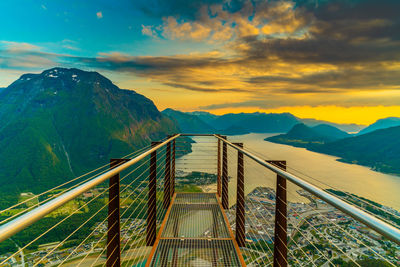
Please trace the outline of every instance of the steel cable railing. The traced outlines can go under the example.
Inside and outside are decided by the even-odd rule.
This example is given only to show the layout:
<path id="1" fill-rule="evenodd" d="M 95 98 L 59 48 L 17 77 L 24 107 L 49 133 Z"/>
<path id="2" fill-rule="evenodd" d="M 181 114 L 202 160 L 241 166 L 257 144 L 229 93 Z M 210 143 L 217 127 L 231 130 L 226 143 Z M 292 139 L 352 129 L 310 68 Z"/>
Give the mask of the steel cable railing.
<path id="1" fill-rule="evenodd" d="M 133 173 L 145 164 L 149 162 L 149 160 L 147 160 L 133 170 L 131 171 L 122 178 L 120 180 L 121 182 L 125 180 L 129 175 Z M 147 169 L 143 171 L 143 172 L 127 185 L 126 186 L 123 190 L 120 191 L 121 194 L 130 186 L 135 182 L 147 171 Z M 121 215 L 120 217 L 122 218 L 125 213 L 129 208 L 129 206 Z M 124 199 L 124 201 L 121 202 L 121 205 L 123 205 L 125 200 L 130 197 L 130 194 L 128 197 Z M 131 205 L 136 202 L 132 201 Z M 144 180 L 143 180 L 141 184 L 144 184 L 142 183 L 146 181 Z M 120 228 L 123 229 L 124 225 Z M 108 215 L 107 218 L 109 217 Z"/>
<path id="2" fill-rule="evenodd" d="M 20 252 L 21 251 L 27 248 L 42 237 L 49 232 L 59 225 L 64 222 L 79 211 L 86 207 L 92 202 L 97 199 L 97 198 L 109 190 L 105 190 L 100 194 L 86 203 L 82 206 L 76 209 L 71 213 L 67 216 L 58 222 L 53 226 L 48 229 L 30 242 L 20 249 L 15 253 L 10 256 L 1 262 L 0 261 L 0 265 L 5 263 Z M 104 208 L 106 205 L 105 203 Z"/>
<path id="3" fill-rule="evenodd" d="M 4 213 L 10 210 L 34 200 L 38 198 L 38 203 L 7 218 L 0 222 L 0 225 L 32 209 L 45 203 L 50 200 L 55 198 L 70 190 L 95 177 L 108 171 L 109 162 L 97 168 L 79 176 L 72 179 L 62 184 L 56 186 L 25 200 L 15 204 L 5 209 L 0 211 L 0 214 Z M 77 184 L 71 186 L 58 193 L 53 195 L 45 200 L 39 201 L 39 197 L 51 192 L 73 182 L 93 173 L 95 174 Z M 121 158 L 127 158 L 139 154 L 150 146 L 146 146 L 136 151 L 126 155 Z M 101 170 L 101 169 L 105 169 L 97 174 L 95 172 Z"/>
<path id="4" fill-rule="evenodd" d="M 272 164 L 267 162 L 259 157 L 229 142 L 218 136 L 215 136 L 219 139 L 222 140 L 230 146 L 234 148 L 255 161 L 261 165 L 269 169 L 285 179 L 293 183 L 325 201 L 331 205 L 339 209 L 345 213 L 351 216 L 357 220 L 365 224 L 372 229 L 378 232 L 388 238 L 400 244 L 400 230 L 394 227 L 359 209 L 354 206 L 347 203 L 313 185 L 286 171 Z"/>
<path id="5" fill-rule="evenodd" d="M 396 266 L 394 264 L 375 251 L 374 249 L 369 246 L 364 242 L 358 238 L 352 235 L 347 231 L 334 222 L 336 221 L 330 220 L 316 209 L 310 205 L 309 205 L 311 209 L 312 209 L 317 212 L 319 216 L 324 217 L 328 223 L 335 225 L 341 231 L 347 234 L 353 238 L 362 245 L 369 249 L 372 252 L 379 258 L 381 259 L 392 266 Z M 334 243 L 329 243 L 334 246 L 344 255 L 348 256 L 348 258 L 352 260 L 355 265 L 360 266 L 356 261 L 345 252 L 341 249 Z M 327 238 L 326 235 L 320 232 L 307 220 L 305 220 L 306 223 L 322 236 Z M 290 194 L 294 194 L 292 192 L 288 191 Z M 329 241 L 329 239 L 326 240 Z"/>
<path id="6" fill-rule="evenodd" d="M 222 186 L 221 201 L 238 242 L 242 233 L 246 241 L 241 249 L 247 266 L 269 266 L 276 263 L 276 257 L 280 257 L 282 266 L 332 266 L 343 260 L 362 267 L 361 260 L 368 257 L 396 267 L 399 262 L 379 246 L 397 246 L 390 240 L 374 241 L 363 232 L 362 223 L 395 242 L 399 231 L 384 222 L 364 207 L 356 208 L 351 198 L 382 211 L 387 211 L 378 205 L 346 192 L 341 196 L 337 196 L 306 181 L 302 177 L 324 183 L 290 166 L 280 167 L 274 163 L 266 162 L 267 158 L 261 153 L 241 147 L 215 135 L 196 136 L 191 140 L 185 135 L 175 135 L 149 147 L 145 147 L 126 156 L 126 161 L 120 161 L 109 170 L 109 164 L 103 166 L 39 194 L 41 198 L 54 190 L 62 190 L 39 202 L 40 207 L 29 207 L 3 222 L 0 228 L 0 240 L 8 235 L 3 232 L 16 222 L 21 221 L 23 226 L 27 227 L 26 216 L 33 213 L 33 221 L 42 218 L 44 213 L 37 212 L 45 208 L 49 214 L 69 201 L 56 202 L 62 197 L 72 200 L 78 197 L 79 205 L 72 208 L 67 215 L 13 253 L 2 259 L 3 264 L 25 250 L 28 261 L 33 267 L 41 264 L 86 266 L 143 265 L 150 252 L 148 236 L 156 236 L 166 215 L 166 200 L 172 199 L 172 192 L 186 190 L 197 192 L 203 190 L 217 191 Z M 38 244 L 49 232 L 66 224 L 70 219 L 75 223 L 59 237 L 58 243 L 51 246 L 44 253 L 36 254 L 26 251 L 31 245 Z M 119 195 L 106 197 L 117 184 L 103 185 L 109 178 L 121 173 Z M 117 199 L 121 199 L 118 209 L 119 219 L 115 222 L 115 209 L 106 214 L 106 207 Z M 95 189 L 96 193 L 85 201 L 79 200 L 86 188 Z M 347 249 L 343 240 L 338 240 L 338 232 L 340 237 L 356 244 L 358 249 Z M 176 158 L 170 159 L 171 147 L 166 147 L 173 142 Z M 150 181 L 155 181 L 155 194 L 151 196 Z M 110 235 L 109 230 L 118 227 L 119 235 Z M 33 200 L 36 196 L 17 204 L 22 205 Z M 246 181 L 246 177 L 257 177 L 256 181 Z M 396 213 L 388 211 L 392 218 L 399 218 Z M 244 178 L 243 190 L 237 185 Z M 147 209 L 154 204 L 154 214 Z M 154 227 L 149 227 L 148 221 L 154 221 Z M 339 216 L 344 219 L 339 221 L 331 220 Z M 3 210 L 6 212 L 19 206 L 15 206 Z M 188 248 L 197 249 L 191 242 Z M 243 158 L 242 162 L 237 159 L 240 153 Z M 120 246 L 114 246 L 116 237 Z M 108 258 L 118 253 L 120 257 Z M 328 188 L 339 190 L 325 183 Z M 287 181 L 283 186 L 279 179 Z M 204 231 L 198 227 L 192 231 Z M 309 200 L 300 203 L 300 198 Z M 208 258 L 199 251 L 202 258 Z M 154 152 L 157 159 L 152 161 Z M 224 142 L 227 150 L 222 149 Z M 50 207 L 54 202 L 57 207 Z M 283 219 L 285 223 L 276 222 Z M 344 215 L 338 215 L 340 210 Z"/>
<path id="7" fill-rule="evenodd" d="M 266 233 L 269 238 L 272 243 L 273 241 L 272 237 L 268 234 L 268 231 L 261 226 L 261 227 L 265 233 Z M 254 218 L 258 218 L 257 217 L 254 213 L 251 208 L 249 209 L 248 209 L 252 214 Z M 256 225 L 252 219 L 252 217 L 247 214 L 249 219 L 252 221 L 253 225 Z M 271 254 L 272 257 L 273 253 L 269 247 L 270 246 L 266 245 L 267 248 Z M 232 196 L 231 191 L 230 190 L 230 199 L 234 199 L 236 197 Z M 263 215 L 261 214 L 264 220 L 262 223 L 266 223 L 267 221 Z M 232 151 L 231 155 L 232 156 L 227 158 L 235 158 Z M 266 244 L 265 240 L 262 240 L 262 242 L 264 242 Z M 228 154 L 229 156 L 229 148 L 228 150 Z M 261 248 L 265 254 L 265 251 Z M 250 234 L 251 234 L 251 232 L 247 233 Z M 290 250 L 289 253 L 290 254 L 291 254 Z M 242 174 L 244 174 L 243 172 Z M 256 237 L 255 239 L 257 239 Z M 272 218 L 272 215 L 271 216 Z"/>
<path id="8" fill-rule="evenodd" d="M 321 251 L 315 246 L 311 240 L 309 240 L 307 236 L 303 235 L 302 234 L 303 239 L 307 240 L 316 249 L 320 255 L 317 260 L 321 258 L 323 258 L 328 262 L 333 265 L 335 264 L 333 263 L 332 263 L 330 258 L 329 258 Z M 360 266 L 360 264 L 355 261 L 351 256 L 335 244 L 331 244 L 331 246 L 336 248 L 338 252 L 342 255 L 344 255 L 348 257 L 356 266 Z M 326 238 L 327 242 L 330 242 L 328 238 L 315 227 L 307 220 L 304 221 L 311 226 L 316 233 L 318 236 L 318 234 L 323 237 Z M 369 246 L 365 244 L 363 245 L 370 249 L 375 253 L 375 256 L 385 261 L 385 262 L 394 266 L 388 259 L 386 259 L 377 253 L 373 249 L 368 247 Z M 285 188 L 284 187 L 285 191 L 289 191 L 294 199 L 298 197 L 294 195 L 292 191 Z M 236 153 L 231 152 L 229 157 L 238 157 L 234 154 Z M 256 170 L 260 172 L 260 168 L 251 168 L 251 167 L 247 169 Z M 302 233 L 300 229 L 299 229 L 294 225 L 294 227 L 301 235 Z M 303 252 L 304 255 L 308 256 L 299 245 L 295 245 L 300 248 Z M 246 168 L 245 172 L 246 174 L 242 173 L 244 176 L 249 175 Z M 290 220 L 289 219 L 285 214 L 280 214 L 284 216 L 286 220 Z M 230 195 L 230 199 L 235 199 L 235 196 Z M 313 262 L 313 259 L 309 257 L 309 262 Z M 249 217 L 250 221 L 253 219 L 251 217 L 246 215 L 246 218 Z M 318 212 L 321 216 L 323 216 L 328 220 L 325 216 Z M 258 217 L 253 214 L 253 218 L 257 218 Z M 312 208 L 317 211 L 316 209 L 309 205 L 311 209 Z M 363 244 L 363 242 L 357 239 L 361 244 Z M 231 166 L 236 164 L 229 163 Z M 285 202 L 289 205 L 290 205 L 290 202 Z M 290 240 L 290 242 L 295 242 L 294 240 Z M 277 199 L 281 200 L 278 195 Z M 239 150 L 234 147 L 233 148 L 235 150 Z M 248 213 L 247 208 L 246 210 L 246 214 Z M 264 229 L 264 230 L 267 234 L 267 230 Z M 289 250 L 289 254 L 291 254 L 291 251 Z M 289 166 L 288 169 L 292 169 Z M 234 221 L 232 224 L 235 225 Z M 254 173 L 250 175 L 255 175 Z M 268 212 L 269 212 L 267 208 L 266 210 Z M 293 259 L 297 260 L 295 257 Z M 248 164 L 248 162 L 245 163 Z M 267 222 L 267 220 L 264 221 Z M 260 162 L 255 162 L 258 163 Z"/>
<path id="9" fill-rule="evenodd" d="M 301 248 L 297 243 L 295 243 L 298 248 L 303 252 L 303 254 L 309 258 L 311 262 L 313 261 Z M 288 250 L 289 254 L 295 259 L 300 266 L 302 265 L 300 263 L 290 250 Z M 261 214 L 260 213 L 261 217 L 265 220 L 261 223 L 267 223 L 268 220 Z M 262 227 L 261 227 L 265 233 L 269 236 L 268 234 L 268 230 L 267 230 Z M 251 208 L 250 207 L 250 212 L 252 213 L 254 217 L 256 217 Z M 268 209 L 265 210 L 271 215 L 269 216 L 273 217 L 273 215 L 269 213 Z M 249 204 L 254 202 L 255 201 L 249 201 Z M 251 218 L 250 215 L 249 218 Z M 327 259 L 328 261 L 330 260 L 328 259 Z M 254 206 L 252 203 L 253 206 L 254 208 Z M 272 239 L 271 236 L 270 238 Z M 286 248 L 288 249 L 287 246 Z M 250 169 L 252 169 L 251 167 Z M 287 261 L 286 263 L 288 263 Z"/>
<path id="10" fill-rule="evenodd" d="M 154 151 L 164 146 L 165 144 L 179 136 L 177 135 L 171 138 L 139 155 L 123 164 L 114 168 L 107 172 L 79 186 L 48 202 L 40 207 L 34 209 L 28 212 L 8 223 L 0 227 L 0 242 L 28 226 L 41 218 L 55 209 L 78 196 L 84 192 L 92 188 L 105 181 L 116 174 L 120 173 L 120 172 L 141 160 Z"/>
<path id="11" fill-rule="evenodd" d="M 386 259 L 377 253 L 375 251 L 365 244 L 360 240 L 356 238 L 355 238 L 356 240 L 368 248 L 375 253 L 375 255 L 391 265 L 393 265 L 394 264 L 390 262 Z M 355 265 L 360 266 L 357 262 L 356 263 L 352 257 L 351 257 L 336 245 L 337 244 L 331 243 L 331 245 L 335 247 L 344 255 L 348 256 L 348 257 Z M 308 220 L 305 220 L 305 222 L 309 224 L 315 231 L 319 232 L 313 225 L 308 222 Z M 295 197 L 292 191 L 289 190 L 287 191 Z M 309 205 L 309 207 L 317 211 L 316 209 Z M 307 239 L 307 236 L 301 235 L 306 239 Z M 325 237 L 326 236 L 321 233 L 320 234 Z M 322 256 L 324 254 L 319 251 Z M 286 190 L 284 187 L 283 190 Z M 322 215 L 322 214 L 318 212 L 318 213 Z M 318 250 L 315 246 L 314 247 Z M 330 241 L 328 240 L 327 240 L 328 242 Z"/>
<path id="12" fill-rule="evenodd" d="M 260 215 L 262 217 L 263 221 L 263 223 L 268 223 L 271 229 L 275 228 L 271 226 L 268 222 L 268 218 L 267 220 L 261 212 Z M 310 259 L 311 262 L 312 260 L 296 242 L 295 241 L 296 246 L 302 251 L 304 255 Z M 252 204 L 257 201 L 253 200 L 250 201 L 250 200 L 245 203 L 248 203 L 248 206 L 252 205 L 251 207 L 255 208 L 255 204 Z M 289 253 L 299 264 L 301 266 L 300 262 L 297 259 L 289 249 L 288 251 Z M 272 241 L 272 237 L 268 234 L 268 230 L 262 227 L 264 231 L 269 237 Z M 271 214 L 268 209 L 265 209 L 265 211 L 269 214 L 271 218 L 274 218 L 274 215 Z M 250 167 L 251 168 L 246 168 L 246 170 L 254 170 L 254 169 Z M 251 208 L 249 210 L 252 212 L 254 217 L 256 217 Z M 253 171 L 247 171 L 247 175 L 248 175 Z M 259 207 L 263 207 L 264 206 L 260 203 L 259 202 Z M 257 187 L 255 190 L 258 190 Z M 288 249 L 287 246 L 286 248 Z M 254 192 L 254 190 L 252 191 Z"/>
<path id="13" fill-rule="evenodd" d="M 162 180 L 160 176 L 161 174 L 165 174 L 165 166 L 164 166 L 158 170 L 156 175 L 159 179 L 160 177 L 159 182 L 158 182 L 156 187 L 160 189 L 159 192 L 161 193 L 156 195 L 156 202 L 158 202 L 157 206 L 156 207 L 156 212 L 157 210 L 156 217 L 157 217 L 156 221 L 158 221 L 158 226 L 156 227 L 156 231 L 159 227 L 160 221 L 161 221 L 165 214 L 163 207 L 162 209 L 163 202 L 163 198 L 164 198 L 162 189 L 163 185 L 163 178 Z M 137 235 L 135 239 L 131 241 L 131 243 L 135 243 L 139 236 L 138 237 Z M 121 250 L 123 252 L 128 244 L 128 241 Z M 136 234 L 135 230 L 134 230 L 129 238 L 130 239 L 132 239 L 133 234 Z M 158 160 L 164 161 L 166 157 L 160 157 L 160 159 Z M 121 228 L 123 229 L 128 222 L 128 220 L 127 220 L 125 225 Z M 132 212 L 128 219 L 135 213 L 133 212 Z M 127 257 L 132 257 L 132 253 L 131 255 L 127 254 Z M 136 218 L 140 217 L 137 214 Z M 138 229 L 139 225 L 135 228 Z M 124 261 L 124 257 L 122 260 Z M 135 259 L 136 258 L 132 259 L 135 260 Z"/>
<path id="14" fill-rule="evenodd" d="M 88 238 L 90 238 L 100 227 L 115 211 L 115 210 L 105 218 L 90 234 L 73 250 L 60 264 L 61 265 L 69 259 L 71 259 L 70 258 L 74 252 L 86 242 Z M 145 164 L 149 163 L 149 159 L 145 161 L 133 170 L 120 179 L 121 182 L 125 180 L 126 178 L 137 170 Z M 147 169 L 144 171 L 139 175 L 124 188 L 121 192 L 122 193 L 130 186 L 135 182 L 147 171 Z M 146 181 L 144 180 L 140 183 L 142 184 Z M 132 203 L 139 197 L 139 194 L 136 198 Z M 127 197 L 129 198 L 134 191 Z M 125 202 L 121 202 L 121 205 L 125 204 L 123 203 Z M 142 193 L 144 192 L 143 190 Z"/>
<path id="15" fill-rule="evenodd" d="M 138 199 L 142 199 L 141 203 L 145 202 L 145 197 L 141 195 L 147 193 L 147 191 L 143 190 L 136 197 L 120 216 L 121 220 L 125 214 L 133 204 L 137 204 L 136 201 Z M 136 211 L 141 205 L 137 205 L 137 206 L 131 213 L 126 220 L 125 224 L 122 224 L 121 229 L 122 230 L 124 229 L 130 218 Z M 97 263 L 102 254 L 105 252 L 107 245 L 105 245 L 103 250 L 102 251 L 96 259 L 93 265 Z M 149 170 L 145 169 L 140 175 L 138 175 L 134 181 L 138 180 L 141 176 Z M 103 236 L 99 240 L 94 247 L 96 247 L 105 236 L 107 233 L 106 231 Z M 140 213 L 136 215 L 137 217 L 144 214 L 146 210 L 142 209 Z M 147 179 L 143 179 L 139 186 L 147 183 Z M 157 165 L 158 164 L 163 160 L 161 156 L 157 161 Z M 125 198 L 125 200 L 130 198 L 129 197 L 135 192 L 133 190 L 129 196 Z M 158 174 L 162 171 L 161 169 L 157 171 L 157 176 L 159 176 Z M 78 264 L 82 264 L 85 259 L 88 255 Z M 122 252 L 124 251 L 124 247 L 121 251 Z M 122 205 L 125 202 L 121 202 Z M 128 188 L 127 186 L 124 190 Z M 122 240 L 123 239 L 123 235 L 121 239 Z M 133 182 L 132 180 L 131 185 Z M 121 193 L 123 192 L 122 190 Z M 112 241 L 108 242 L 109 243 Z"/>
<path id="16" fill-rule="evenodd" d="M 164 172 L 165 166 L 160 162 L 165 161 L 165 144 L 177 137 L 175 136 L 150 149 L 146 147 L 122 157 L 126 158 L 133 155 L 136 156 L 133 160 L 127 158 L 128 164 L 121 162 L 112 167 L 119 170 L 118 172 L 104 169 L 110 165 L 108 164 L 100 167 L 63 184 L 59 185 L 40 194 L 41 196 L 52 191 L 66 186 L 77 180 L 86 176 L 86 179 L 63 190 L 60 193 L 54 194 L 49 198 L 38 203 L 43 206 L 48 206 L 48 203 L 59 199 L 66 192 L 68 193 L 82 187 L 92 180 L 105 175 L 109 177 L 115 173 L 118 173 L 138 162 L 137 167 L 120 179 L 120 183 L 129 178 L 131 174 L 135 174 L 141 168 L 150 161 L 149 160 L 140 162 L 145 156 L 149 155 L 153 151 L 158 151 L 158 155 L 164 153 L 164 155 L 159 155 L 156 165 L 162 166 L 161 168 L 157 168 L 156 181 L 163 181 L 159 176 Z M 68 234 L 57 244 L 49 250 L 39 259 L 29 258 L 34 259 L 34 267 L 44 262 L 45 259 L 50 259 L 50 255 L 54 255 L 51 259 L 52 264 L 58 261 L 58 264 L 62 264 L 76 257 L 76 253 L 87 242 L 91 240 L 94 234 L 101 226 L 107 220 L 115 213 L 111 213 L 99 224 L 86 236 L 82 238 L 83 240 L 74 248 L 67 250 L 72 252 L 67 257 L 61 258 L 58 255 L 67 249 L 58 250 L 85 228 L 86 229 L 89 222 L 97 218 L 100 213 L 103 214 L 106 209 L 107 202 L 96 210 L 92 212 L 87 216 L 85 216 L 85 220 Z M 87 210 L 92 210 L 92 203 L 97 203 L 97 199 L 102 199 L 106 192 L 115 187 L 115 183 L 109 187 L 102 191 L 86 202 L 81 203 L 78 207 L 70 211 L 68 215 L 25 245 L 14 253 L 4 259 L 2 263 L 6 262 L 40 239 L 61 224 L 66 222 L 69 218 L 82 212 L 87 213 Z M 141 206 L 143 212 L 138 212 L 137 209 L 132 210 L 133 204 L 138 204 L 137 200 L 133 199 L 120 216 L 123 221 L 122 226 L 123 231 L 132 218 L 143 217 L 144 205 L 135 205 L 136 208 Z M 141 187 L 147 183 L 146 179 L 142 176 L 149 169 L 147 168 L 138 176 L 127 184 L 121 186 L 120 195 L 126 190 L 133 185 Z M 163 193 L 157 194 L 156 198 L 157 202 L 157 229 L 165 213 L 162 206 Z M 37 208 L 26 209 L 13 217 L 18 217 L 17 220 L 21 220 L 21 214 L 27 212 L 27 214 L 36 213 Z M 121 203 L 123 206 L 128 199 L 131 198 L 132 194 L 137 191 L 134 189 L 129 191 Z M 6 211 L 12 209 L 33 199 L 28 199 L 23 203 L 19 203 L 5 210 Z M 89 186 L 89 188 L 102 187 L 101 183 L 97 182 Z M 95 249 L 98 244 L 95 244 L 86 254 L 85 258 Z M 162 190 L 162 183 L 157 182 L 156 191 Z M 142 196 L 141 194 L 147 192 L 144 190 L 138 194 L 136 199 Z M 6 227 L 13 224 L 15 220 L 11 219 L 12 221 L 5 226 Z M 132 240 L 131 244 L 136 244 L 136 240 Z M 5 229 L 3 226 L 0 230 L 0 236 L 3 229 Z M 107 200 L 111 202 L 117 197 Z M 52 207 L 48 212 L 55 211 Z M 104 236 L 97 241 L 103 241 Z M 124 165 L 130 165 L 126 167 L 120 168 Z M 130 212 L 129 216 L 125 213 L 128 211 Z M 127 232 L 123 232 L 123 238 Z M 106 242 L 111 243 L 113 239 Z M 139 203 L 144 204 L 143 200 Z M 91 174 L 95 174 L 89 177 L 87 177 Z M 135 230 L 130 232 L 134 234 Z M 81 252 L 77 254 L 83 255 Z"/>
<path id="17" fill-rule="evenodd" d="M 398 219 L 400 219 L 400 215 L 398 214 L 393 213 L 393 212 L 383 208 L 374 203 L 370 201 L 369 202 L 356 195 L 343 191 L 339 188 L 329 184 L 306 173 L 297 169 L 292 166 L 287 166 L 288 170 L 290 170 L 295 174 L 303 178 L 308 178 L 321 184 L 328 187 L 330 189 L 334 189 L 339 191 L 347 196 L 351 198 L 354 198 L 366 205 L 368 205 L 372 206 L 377 209 Z M 372 213 L 361 205 L 357 205 L 357 207 L 370 214 L 377 217 L 386 222 L 395 226 L 392 222 L 389 221 L 385 218 L 378 214 Z M 246 151 L 247 150 L 254 154 L 267 160 L 272 160 L 269 157 L 253 149 L 246 147 Z M 355 203 L 350 202 L 346 199 L 336 194 L 336 197 L 350 204 L 355 205 Z"/>

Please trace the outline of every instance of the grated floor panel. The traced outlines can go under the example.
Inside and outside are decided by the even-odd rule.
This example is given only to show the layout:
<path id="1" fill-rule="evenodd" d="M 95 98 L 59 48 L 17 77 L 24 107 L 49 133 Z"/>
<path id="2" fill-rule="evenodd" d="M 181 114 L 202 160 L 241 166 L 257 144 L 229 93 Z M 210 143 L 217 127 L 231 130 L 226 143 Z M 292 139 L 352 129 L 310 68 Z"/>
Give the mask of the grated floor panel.
<path id="1" fill-rule="evenodd" d="M 188 238 L 230 238 L 230 236 L 220 209 L 218 204 L 174 204 L 171 209 L 171 211 L 165 227 L 162 234 L 163 238 L 173 237 Z"/>
<path id="2" fill-rule="evenodd" d="M 162 239 L 158 245 L 156 252 L 155 252 L 151 266 L 163 266 L 167 267 L 178 266 L 199 266 L 221 267 L 240 266 L 240 265 L 232 240 L 208 240 L 186 239 Z"/>
<path id="3" fill-rule="evenodd" d="M 149 260 L 151 267 L 160 266 L 170 267 L 191 266 L 229 267 L 238 266 L 242 266 L 235 245 L 234 240 L 225 221 L 224 216 L 215 194 L 211 193 L 177 193 L 171 207 L 159 240 L 154 252 Z"/>

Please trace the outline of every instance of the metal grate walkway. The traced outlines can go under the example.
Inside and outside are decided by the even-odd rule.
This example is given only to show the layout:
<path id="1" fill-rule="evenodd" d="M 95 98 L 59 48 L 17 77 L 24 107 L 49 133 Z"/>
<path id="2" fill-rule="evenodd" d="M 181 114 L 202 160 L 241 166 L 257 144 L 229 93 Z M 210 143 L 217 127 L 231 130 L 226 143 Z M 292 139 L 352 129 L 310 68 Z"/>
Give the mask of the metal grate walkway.
<path id="1" fill-rule="evenodd" d="M 235 266 L 244 266 L 244 262 L 231 230 L 221 206 L 215 194 L 211 193 L 176 193 L 169 208 L 161 228 L 152 252 L 149 257 L 147 266 L 163 266 L 167 267 L 178 266 L 208 266 L 212 267 Z"/>

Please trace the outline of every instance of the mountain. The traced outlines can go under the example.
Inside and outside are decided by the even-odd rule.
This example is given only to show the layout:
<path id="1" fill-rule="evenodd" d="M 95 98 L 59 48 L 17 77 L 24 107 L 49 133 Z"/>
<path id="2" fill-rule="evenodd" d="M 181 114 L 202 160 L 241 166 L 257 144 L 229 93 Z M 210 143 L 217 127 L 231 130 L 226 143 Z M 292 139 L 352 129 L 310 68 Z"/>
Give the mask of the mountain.
<path id="1" fill-rule="evenodd" d="M 328 141 L 334 141 L 340 139 L 346 138 L 352 136 L 346 132 L 339 129 L 331 125 L 324 124 L 320 124 L 313 127 L 312 128 L 313 130 L 322 136 L 326 137 Z"/>
<path id="2" fill-rule="evenodd" d="M 195 111 L 193 112 L 187 112 L 187 114 L 194 115 L 220 132 L 227 132 L 224 134 L 242 134 L 252 132 L 262 132 L 260 133 L 268 132 L 287 132 L 290 128 L 299 123 L 303 123 L 309 127 L 313 127 L 322 124 L 332 126 L 346 132 L 358 132 L 365 127 L 364 125 L 352 124 L 341 124 L 325 121 L 313 119 L 304 119 L 298 118 L 289 113 L 275 114 L 253 113 L 228 114 L 219 116 L 208 112 L 200 111 Z M 279 122 L 287 125 L 276 125 L 273 121 L 279 119 L 279 118 L 283 120 Z M 246 123 L 249 119 L 256 123 L 262 125 L 257 126 Z M 268 125 L 274 123 L 275 129 L 271 129 Z M 230 130 L 232 129 L 242 129 L 240 130 Z"/>
<path id="3" fill-rule="evenodd" d="M 246 132 L 261 133 L 273 133 L 286 132 L 296 124 L 300 122 L 296 117 L 289 113 L 272 113 L 268 114 L 255 112 L 257 113 L 240 113 L 236 114 L 232 113 L 220 116 L 213 121 L 211 125 L 215 128 L 219 130 L 224 130 L 232 127 L 245 129 Z"/>
<path id="4" fill-rule="evenodd" d="M 317 125 L 324 124 L 332 126 L 346 132 L 350 133 L 354 133 L 358 132 L 364 128 L 365 128 L 365 125 L 355 124 L 344 124 L 334 123 L 326 121 L 313 119 L 307 118 L 301 118 L 303 119 L 298 119 L 306 125 L 310 127 L 313 127 Z"/>
<path id="5" fill-rule="evenodd" d="M 359 135 L 365 134 L 379 129 L 383 129 L 391 127 L 400 126 L 400 118 L 396 117 L 390 117 L 382 119 L 376 121 L 376 122 L 361 130 L 358 134 Z"/>
<path id="6" fill-rule="evenodd" d="M 201 120 L 210 125 L 212 124 L 214 120 L 216 120 L 219 116 L 208 112 L 202 111 L 195 111 L 193 112 L 187 112 L 187 114 L 194 115 L 198 117 Z"/>
<path id="7" fill-rule="evenodd" d="M 178 131 L 177 125 L 171 120 L 159 112 L 151 100 L 131 90 L 121 90 L 109 80 L 96 72 L 89 72 L 76 69 L 54 68 L 45 71 L 40 74 L 26 74 L 0 92 L 0 178 L 1 184 L 0 191 L 19 192 L 29 191 L 35 193 L 44 190 L 106 163 L 113 157 L 120 157 L 148 144 L 152 140 L 156 140 Z"/>
<path id="8" fill-rule="evenodd" d="M 363 165 L 371 167 L 375 170 L 390 173 L 400 174 L 400 126 L 377 130 L 366 134 L 364 134 L 339 140 L 322 145 L 313 147 L 312 150 L 322 153 L 333 155 L 342 158 L 341 161 Z"/>
<path id="9" fill-rule="evenodd" d="M 183 133 L 214 133 L 215 129 L 211 126 L 206 123 L 195 115 L 193 115 L 179 111 L 168 108 L 161 112 L 176 122 Z"/>
<path id="10" fill-rule="evenodd" d="M 350 135 L 332 126 L 323 124 L 313 127 L 309 127 L 302 123 L 301 123 L 294 126 L 290 131 L 285 134 L 282 134 L 266 138 L 265 140 L 277 143 L 287 144 L 300 147 L 304 147 L 308 148 L 312 145 L 320 145 L 336 140 L 344 138 L 350 136 Z"/>

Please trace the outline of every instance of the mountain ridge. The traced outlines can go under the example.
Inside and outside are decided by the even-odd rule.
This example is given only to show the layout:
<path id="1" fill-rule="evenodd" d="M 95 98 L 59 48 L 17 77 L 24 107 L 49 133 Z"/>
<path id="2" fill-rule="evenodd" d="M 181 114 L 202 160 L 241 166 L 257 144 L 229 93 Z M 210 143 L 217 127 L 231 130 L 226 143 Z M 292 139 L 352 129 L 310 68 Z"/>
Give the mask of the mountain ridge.
<path id="1" fill-rule="evenodd" d="M 359 135 L 360 135 L 375 131 L 376 130 L 388 128 L 398 126 L 400 126 L 400 118 L 396 117 L 386 117 L 388 118 L 383 118 L 376 121 L 360 131 L 358 134 Z"/>
<path id="2" fill-rule="evenodd" d="M 215 129 L 202 120 L 200 119 L 196 116 L 188 114 L 184 112 L 179 111 L 169 108 L 165 109 L 161 113 L 167 116 L 176 121 L 180 128 L 184 133 L 214 133 Z"/>
<path id="3" fill-rule="evenodd" d="M 25 74 L 6 88 L 0 91 L 0 168 L 4 171 L 0 172 L 1 191 L 20 192 L 26 191 L 39 192 L 106 163 L 113 157 L 120 157 L 148 144 L 151 140 L 160 139 L 166 135 L 178 132 L 178 127 L 173 121 L 161 114 L 151 100 L 131 90 L 124 90 L 119 88 L 108 79 L 97 72 L 89 72 L 77 69 L 53 68 L 38 74 Z"/>
<path id="4" fill-rule="evenodd" d="M 290 113 L 265 113 L 261 112 L 245 113 L 244 112 L 238 113 L 229 113 L 222 115 L 217 115 L 204 111 L 185 112 L 174 110 L 175 111 L 185 113 L 197 117 L 220 133 L 229 135 L 236 134 L 244 134 L 252 132 L 259 132 L 263 133 L 267 132 L 278 133 L 289 131 L 291 127 L 301 122 L 311 127 L 321 124 L 326 124 L 334 127 L 346 132 L 357 132 L 364 128 L 364 125 L 354 124 L 342 124 L 319 120 L 306 118 L 306 119 L 296 117 Z M 269 123 L 268 121 L 262 120 L 262 118 L 270 118 L 274 116 L 281 116 L 281 118 L 286 117 L 286 125 L 276 125 L 262 128 L 262 126 Z M 249 119 L 253 120 L 254 124 L 258 125 L 258 129 L 253 125 L 249 126 L 247 122 Z"/>

